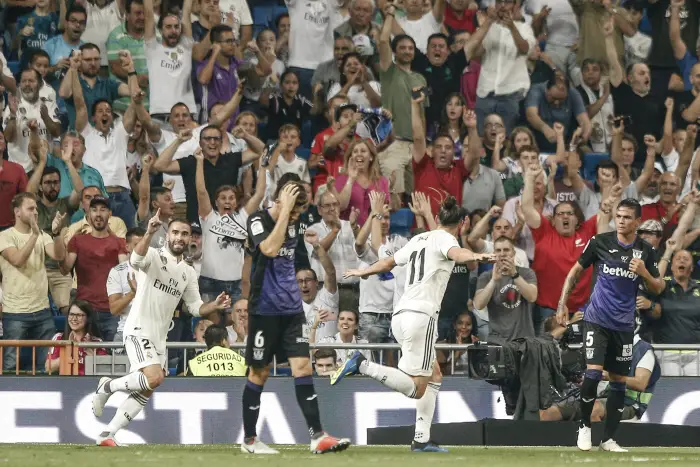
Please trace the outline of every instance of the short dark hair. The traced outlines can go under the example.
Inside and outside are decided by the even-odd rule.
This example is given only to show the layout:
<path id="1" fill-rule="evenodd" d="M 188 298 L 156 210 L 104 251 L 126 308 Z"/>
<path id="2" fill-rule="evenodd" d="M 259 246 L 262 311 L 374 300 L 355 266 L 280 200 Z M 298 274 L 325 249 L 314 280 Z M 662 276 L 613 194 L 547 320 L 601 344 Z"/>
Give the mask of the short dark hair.
<path id="1" fill-rule="evenodd" d="M 509 243 L 510 246 L 514 249 L 515 249 L 515 245 L 514 241 L 510 238 L 506 236 L 502 236 L 493 241 L 494 245 L 498 243 L 502 243 L 504 242 Z"/>
<path id="2" fill-rule="evenodd" d="M 233 29 L 229 26 L 225 24 L 220 24 L 211 28 L 210 33 L 210 40 L 213 44 L 213 42 L 219 42 L 221 39 L 221 37 L 224 33 L 229 32 L 233 33 Z"/>
<path id="3" fill-rule="evenodd" d="M 57 174 L 59 178 L 59 182 L 61 178 L 61 174 L 57 167 L 51 166 L 47 166 L 43 171 L 40 180 L 40 184 L 43 183 L 44 177 L 45 177 L 52 174 Z"/>
<path id="4" fill-rule="evenodd" d="M 109 100 L 101 98 L 102 99 L 98 99 L 92 104 L 91 113 L 93 117 L 96 112 L 97 106 L 102 103 L 107 103 L 109 106 L 111 112 L 112 108 L 112 104 Z"/>
<path id="5" fill-rule="evenodd" d="M 99 53 L 101 53 L 100 47 L 93 43 L 85 43 L 80 46 L 79 49 L 82 52 L 86 50 L 95 50 Z"/>
<path id="6" fill-rule="evenodd" d="M 317 349 L 314 355 L 314 359 L 315 361 L 319 359 L 328 358 L 332 358 L 335 365 L 336 362 L 337 364 L 337 354 L 335 350 L 336 349 L 326 348 Z"/>
<path id="7" fill-rule="evenodd" d="M 315 281 L 318 281 L 318 278 L 316 273 L 312 268 L 308 267 L 303 267 L 296 270 L 296 274 L 297 274 L 301 272 L 305 272 L 307 271 L 312 273 L 314 282 Z"/>
<path id="8" fill-rule="evenodd" d="M 287 18 L 289 18 L 289 14 L 286 12 L 282 12 L 275 20 L 275 26 L 277 30 L 279 30 L 279 26 L 282 19 L 286 17 Z"/>
<path id="9" fill-rule="evenodd" d="M 430 44 L 432 40 L 436 39 L 440 39 L 444 40 L 449 46 L 449 37 L 444 34 L 440 32 L 436 33 L 433 33 L 428 37 L 426 45 Z"/>
<path id="10" fill-rule="evenodd" d="M 162 11 L 157 24 L 157 29 L 162 30 L 163 26 L 164 19 L 170 16 L 174 17 L 178 20 L 178 24 L 181 24 L 179 13 L 176 9 L 168 8 L 169 9 L 164 8 L 167 2 L 163 2 L 161 5 L 161 9 Z"/>
<path id="11" fill-rule="evenodd" d="M 290 172 L 287 172 L 282 175 L 278 181 L 275 193 L 276 195 L 281 189 L 281 187 L 290 182 L 302 182 L 298 174 Z"/>
<path id="12" fill-rule="evenodd" d="M 280 183 L 279 182 L 274 195 L 275 200 L 279 199 L 280 194 L 282 190 L 286 185 L 291 184 L 295 185 L 299 191 L 295 204 L 295 206 L 301 206 L 305 205 L 308 201 L 308 197 L 305 189 L 302 183 L 298 181 L 290 181 L 284 184 Z"/>
<path id="13" fill-rule="evenodd" d="M 444 226 L 453 226 L 459 224 L 467 215 L 466 210 L 458 204 L 456 198 L 452 196 L 448 196 L 443 202 L 439 211 L 438 216 L 440 224 Z"/>
<path id="14" fill-rule="evenodd" d="M 133 227 L 127 231 L 125 238 L 126 242 L 130 242 L 133 237 L 141 237 L 145 236 L 146 232 L 144 228 L 138 227 Z"/>
<path id="15" fill-rule="evenodd" d="M 216 130 L 220 137 L 223 137 L 223 133 L 221 129 L 217 126 L 215 125 L 209 124 L 201 130 L 200 135 L 200 140 L 205 131 L 214 130 Z"/>
<path id="16" fill-rule="evenodd" d="M 593 58 L 586 58 L 582 61 L 581 66 L 582 70 L 585 66 L 592 65 L 597 65 L 602 68 L 602 64 L 600 60 Z"/>
<path id="17" fill-rule="evenodd" d="M 416 48 L 416 43 L 414 39 L 409 35 L 405 34 L 400 34 L 395 36 L 391 42 L 391 49 L 395 54 L 398 43 L 404 40 L 410 40 L 415 48 Z"/>
<path id="18" fill-rule="evenodd" d="M 177 107 L 181 106 L 186 108 L 189 114 L 190 110 L 189 107 L 183 102 L 178 102 L 172 106 L 170 112 L 172 113 Z"/>
<path id="19" fill-rule="evenodd" d="M 625 132 L 622 136 L 622 141 L 627 141 L 631 143 L 632 143 L 635 153 L 638 149 L 638 143 L 636 139 L 632 134 Z M 677 130 L 679 129 L 678 127 Z"/>
<path id="20" fill-rule="evenodd" d="M 205 330 L 204 335 L 204 339 L 208 349 L 209 349 L 217 345 L 221 344 L 223 340 L 228 339 L 228 332 L 225 327 L 217 325 L 211 325 Z"/>
<path id="21" fill-rule="evenodd" d="M 11 206 L 13 210 L 21 207 L 26 199 L 34 200 L 36 203 L 37 199 L 35 194 L 28 192 L 22 192 L 17 194 L 13 197 L 11 202 Z"/>
<path id="22" fill-rule="evenodd" d="M 86 9 L 80 5 L 73 3 L 73 5 L 67 9 L 67 10 L 64 17 L 65 21 L 68 21 L 72 13 L 80 13 L 86 16 L 86 21 L 88 16 Z"/>
<path id="23" fill-rule="evenodd" d="M 609 169 L 614 171 L 616 178 L 619 178 L 619 169 L 617 164 L 611 160 L 603 160 L 597 165 L 596 170 L 596 176 L 599 172 L 599 170 L 604 169 Z"/>
<path id="24" fill-rule="evenodd" d="M 635 214 L 635 218 L 639 218 L 642 214 L 642 208 L 640 202 L 633 198 L 626 198 L 619 202 L 617 209 L 622 208 L 626 208 L 634 210 Z"/>
<path id="25" fill-rule="evenodd" d="M 130 13 L 132 4 L 142 5 L 143 7 L 143 0 L 127 0 L 126 2 L 125 9 L 127 13 Z"/>
<path id="26" fill-rule="evenodd" d="M 160 186 L 161 187 L 155 187 L 151 188 L 150 193 L 149 206 L 152 207 L 153 203 L 153 202 L 157 201 L 157 197 L 164 194 L 171 193 L 171 191 L 169 188 Z M 142 176 L 149 176 L 146 174 L 142 174 Z"/>
<path id="27" fill-rule="evenodd" d="M 527 145 L 523 145 L 517 152 L 517 158 L 519 159 L 524 152 L 531 152 L 535 153 L 539 155 L 539 152 L 537 148 L 533 146 Z"/>
<path id="28" fill-rule="evenodd" d="M 29 67 L 27 68 L 26 68 L 20 72 L 20 80 L 21 82 L 22 75 L 27 72 L 33 73 L 39 84 L 43 84 L 43 79 L 41 75 L 36 69 Z"/>
<path id="29" fill-rule="evenodd" d="M 191 233 L 191 225 L 189 221 L 184 218 L 173 218 L 175 219 L 171 219 L 168 225 L 168 231 L 174 224 L 178 223 L 186 225 L 190 231 Z"/>
<path id="30" fill-rule="evenodd" d="M 227 184 L 225 184 L 220 186 L 215 190 L 214 195 L 214 199 L 217 199 L 220 194 L 225 191 L 231 191 L 235 194 L 237 199 L 240 199 L 239 193 L 237 187 L 233 185 Z"/>
<path id="31" fill-rule="evenodd" d="M 32 64 L 37 57 L 43 57 L 50 61 L 50 57 L 49 55 L 45 50 L 41 49 L 33 49 L 27 54 L 29 54 L 27 63 Z"/>

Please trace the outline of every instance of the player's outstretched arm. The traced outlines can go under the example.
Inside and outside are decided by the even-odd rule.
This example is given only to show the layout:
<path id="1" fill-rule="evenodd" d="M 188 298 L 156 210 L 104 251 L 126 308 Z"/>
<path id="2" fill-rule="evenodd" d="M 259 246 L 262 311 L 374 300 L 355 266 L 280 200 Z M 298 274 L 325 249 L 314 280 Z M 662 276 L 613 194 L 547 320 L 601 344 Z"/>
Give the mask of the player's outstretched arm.
<path id="1" fill-rule="evenodd" d="M 584 267 L 578 262 L 576 262 L 569 272 L 564 283 L 557 310 L 557 320 L 561 325 L 566 326 L 568 318 L 568 312 L 567 303 L 570 295 L 584 269 Z"/>
<path id="2" fill-rule="evenodd" d="M 227 309 L 231 307 L 231 298 L 223 291 L 214 301 L 206 303 L 201 304 L 198 309 L 199 316 L 205 317 L 214 312 L 219 310 L 223 310 Z M 192 307 L 187 306 L 191 311 Z"/>
<path id="3" fill-rule="evenodd" d="M 393 256 L 391 256 L 378 261 L 374 263 L 367 268 L 360 270 L 356 269 L 352 269 L 346 270 L 343 276 L 345 278 L 354 277 L 358 277 L 365 279 L 370 276 L 381 273 L 391 271 L 396 265 L 396 263 Z"/>
<path id="4" fill-rule="evenodd" d="M 496 256 L 492 254 L 475 253 L 469 249 L 453 247 L 449 249 L 447 255 L 449 259 L 458 263 L 465 263 L 473 261 L 483 262 L 490 263 L 495 262 Z"/>

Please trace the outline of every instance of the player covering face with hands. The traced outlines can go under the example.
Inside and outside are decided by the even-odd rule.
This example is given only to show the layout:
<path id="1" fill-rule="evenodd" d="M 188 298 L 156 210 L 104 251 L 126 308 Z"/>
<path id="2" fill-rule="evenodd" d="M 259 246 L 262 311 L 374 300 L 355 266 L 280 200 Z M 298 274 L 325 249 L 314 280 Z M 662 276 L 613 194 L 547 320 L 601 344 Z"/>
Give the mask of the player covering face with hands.
<path id="1" fill-rule="evenodd" d="M 415 437 L 411 447 L 413 451 L 428 452 L 447 452 L 430 440 L 430 429 L 442 376 L 436 360 L 435 345 L 437 337 L 437 318 L 445 290 L 455 263 L 465 263 L 474 261 L 495 262 L 495 254 L 476 254 L 458 245 L 457 238 L 466 216 L 465 210 L 458 205 L 455 197 L 449 197 L 443 202 L 438 216 L 439 222 L 436 229 L 413 237 L 409 243 L 390 257 L 380 260 L 363 270 L 347 270 L 344 277 L 359 277 L 364 279 L 372 275 L 391 271 L 396 266 L 406 266 L 406 276 L 405 291 L 395 308 L 391 321 L 392 333 L 401 347 L 401 357 L 397 369 L 370 362 L 358 351 L 353 352 L 346 361 L 331 378 L 331 384 L 335 385 L 345 377 L 359 373 L 370 377 L 392 389 L 417 400 Z"/>
<path id="2" fill-rule="evenodd" d="M 613 438 L 622 416 L 626 387 L 626 380 L 632 360 L 636 302 L 637 294 L 642 284 L 653 294 L 659 294 L 666 286 L 657 269 L 656 250 L 636 234 L 641 222 L 641 206 L 635 199 L 625 199 L 620 202 L 615 213 L 616 231 L 595 235 L 589 242 L 578 261 L 571 269 L 564 284 L 556 317 L 561 324 L 565 324 L 568 313 L 566 303 L 577 279 L 588 266 L 596 266 L 597 279 L 589 302 L 584 313 L 584 343 L 586 362 L 585 376 L 581 388 L 581 424 L 579 428 L 577 445 L 580 450 L 591 450 L 591 416 L 597 393 L 598 382 L 602 380 L 604 370 L 608 372 L 610 394 L 607 399 L 605 426 L 600 449 L 605 451 L 626 452 Z"/>
<path id="3" fill-rule="evenodd" d="M 96 440 L 96 444 L 103 446 L 119 446 L 114 436 L 117 431 L 127 426 L 145 406 L 151 394 L 163 381 L 167 367 L 166 337 L 176 307 L 182 299 L 188 311 L 195 316 L 206 316 L 215 311 L 231 308 L 230 298 L 223 292 L 212 302 L 204 304 L 200 296 L 196 272 L 182 257 L 191 239 L 191 228 L 188 222 L 181 220 L 172 220 L 168 226 L 165 245 L 158 249 L 149 247 L 152 237 L 161 228 L 160 209 L 149 222 L 146 234 L 134 248 L 130 260 L 136 276 L 136 294 L 123 331 L 125 348 L 130 362 L 131 373 L 119 378 L 102 377 L 93 398 L 93 413 L 99 418 L 109 398 L 114 392 L 125 392 L 130 394 L 119 407 L 113 419 Z"/>
<path id="4" fill-rule="evenodd" d="M 294 266 L 294 257 L 299 235 L 297 221 L 300 215 L 306 208 L 308 200 L 304 186 L 298 182 L 289 182 L 277 187 L 274 204 L 271 208 L 253 213 L 248 219 L 248 244 L 253 250 L 246 355 L 246 362 L 250 368 L 242 399 L 244 430 L 244 440 L 241 446 L 242 452 L 252 454 L 274 454 L 279 453 L 265 444 L 257 438 L 257 423 L 261 405 L 261 395 L 270 371 L 270 364 L 277 355 L 279 364 L 283 355 L 287 357 L 294 378 L 297 401 L 307 423 L 311 437 L 310 452 L 317 454 L 345 450 L 350 444 L 349 440 L 335 438 L 324 432 L 321 425 L 317 395 L 313 383 L 310 356 L 308 328 Z"/>

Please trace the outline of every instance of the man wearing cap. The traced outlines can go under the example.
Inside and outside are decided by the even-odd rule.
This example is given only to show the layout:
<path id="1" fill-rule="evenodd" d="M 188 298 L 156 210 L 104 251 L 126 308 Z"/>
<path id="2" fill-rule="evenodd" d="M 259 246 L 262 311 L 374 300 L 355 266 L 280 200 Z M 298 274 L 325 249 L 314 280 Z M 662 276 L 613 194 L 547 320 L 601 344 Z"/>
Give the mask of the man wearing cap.
<path id="1" fill-rule="evenodd" d="M 659 221 L 652 219 L 650 219 L 643 222 L 639 227 L 637 232 L 641 238 L 651 244 L 654 248 L 658 250 L 660 246 L 663 235 L 663 227 Z"/>
<path id="2" fill-rule="evenodd" d="M 89 210 L 92 199 L 96 197 L 103 197 L 103 193 L 99 187 L 94 185 L 88 185 L 83 188 L 81 192 L 81 209 L 86 213 L 84 217 L 69 226 L 64 238 L 66 245 L 69 243 L 72 237 L 78 234 L 89 234 L 92 230 L 92 225 L 90 221 Z M 121 219 L 110 215 L 107 221 L 108 229 L 112 234 L 120 238 L 125 238 L 127 230 L 126 226 Z"/>
<path id="3" fill-rule="evenodd" d="M 60 264 L 61 273 L 66 274 L 75 268 L 77 279 L 77 291 L 76 298 L 87 301 L 97 313 L 97 324 L 105 341 L 112 341 L 117 331 L 119 315 L 112 315 L 105 285 L 112 268 L 128 259 L 125 240 L 114 235 L 108 227 L 108 223 L 111 216 L 110 200 L 100 194 L 92 197 L 89 202 L 87 213 L 90 229 L 89 233 L 80 233 L 72 237 L 68 243 L 66 256 Z"/>

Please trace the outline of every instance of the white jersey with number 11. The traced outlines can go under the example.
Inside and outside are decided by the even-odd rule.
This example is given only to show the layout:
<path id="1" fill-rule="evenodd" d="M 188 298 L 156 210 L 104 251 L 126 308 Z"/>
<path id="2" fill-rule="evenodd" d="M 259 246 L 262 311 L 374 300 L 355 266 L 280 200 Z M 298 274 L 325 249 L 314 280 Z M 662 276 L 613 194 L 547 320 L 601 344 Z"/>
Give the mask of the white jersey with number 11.
<path id="1" fill-rule="evenodd" d="M 404 310 L 411 310 L 421 312 L 433 317 L 437 317 L 447 285 L 455 263 L 447 257 L 447 252 L 454 247 L 459 248 L 459 244 L 454 236 L 443 230 L 438 229 L 415 236 L 402 248 L 394 254 L 394 259 L 397 265 L 406 266 L 405 271 L 406 280 L 404 293 L 395 308 L 394 313 Z"/>

